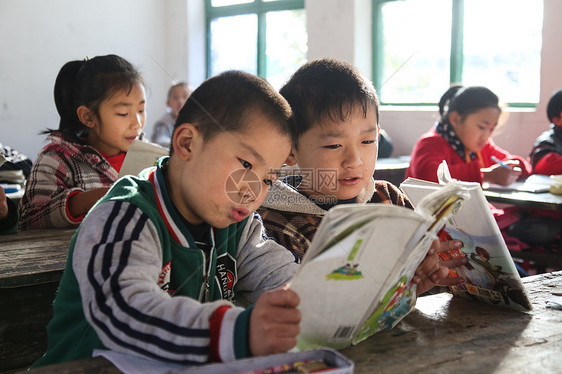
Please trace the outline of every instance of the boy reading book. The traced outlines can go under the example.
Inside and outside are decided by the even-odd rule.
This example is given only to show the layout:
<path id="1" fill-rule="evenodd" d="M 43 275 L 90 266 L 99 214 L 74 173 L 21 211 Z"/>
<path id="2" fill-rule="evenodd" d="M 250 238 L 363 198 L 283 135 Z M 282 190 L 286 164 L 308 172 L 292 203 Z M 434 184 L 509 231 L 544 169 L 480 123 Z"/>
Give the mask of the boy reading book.
<path id="1" fill-rule="evenodd" d="M 397 187 L 386 181 L 375 181 L 373 177 L 377 156 L 379 127 L 378 98 L 373 85 L 351 64 L 332 59 L 319 59 L 304 64 L 279 91 L 291 105 L 293 113 L 291 124 L 295 135 L 287 165 L 299 165 L 300 176 L 287 176 L 284 181 L 278 180 L 273 186 L 259 210 L 268 233 L 279 243 L 288 248 L 299 261 L 309 247 L 321 221 L 329 209 L 338 204 L 355 203 L 381 203 L 413 207 Z M 434 259 L 429 258 L 419 267 L 421 278 L 415 278 L 415 282 L 427 281 L 426 286 L 418 284 L 418 293 L 431 288 L 436 280 L 441 279 L 448 272 L 445 267 L 432 274 L 432 279 L 424 278 L 424 266 L 439 268 Z M 460 248 L 460 241 L 446 242 L 447 247 Z M 451 263 L 441 265 L 456 266 Z"/>
<path id="2" fill-rule="evenodd" d="M 262 79 L 245 73 L 232 71 L 210 78 L 194 91 L 180 112 L 173 134 L 169 157 L 161 158 L 157 166 L 144 170 L 139 177 L 130 176 L 119 179 L 84 219 L 72 241 L 67 264 L 54 304 L 54 316 L 48 327 L 48 350 L 35 366 L 91 357 L 93 349 L 107 349 L 173 363 L 190 365 L 287 351 L 296 344 L 300 318 L 297 293 L 281 287 L 291 278 L 298 266 L 288 251 L 265 236 L 261 220 L 253 213 L 263 200 L 274 178 L 270 171 L 281 167 L 290 152 L 289 104 Z"/>

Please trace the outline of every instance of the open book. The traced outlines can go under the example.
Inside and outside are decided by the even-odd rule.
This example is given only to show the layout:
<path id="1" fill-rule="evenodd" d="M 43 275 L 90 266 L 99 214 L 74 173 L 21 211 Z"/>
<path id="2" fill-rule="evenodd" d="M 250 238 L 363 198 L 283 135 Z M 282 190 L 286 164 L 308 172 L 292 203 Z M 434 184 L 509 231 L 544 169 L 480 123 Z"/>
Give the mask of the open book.
<path id="1" fill-rule="evenodd" d="M 469 201 L 464 205 L 463 209 L 450 216 L 448 220 L 442 236 L 448 239 L 457 239 L 462 241 L 464 245 L 462 249 L 468 260 L 468 264 L 450 271 L 452 277 L 463 277 L 464 283 L 460 285 L 450 287 L 451 292 L 455 295 L 464 297 L 523 311 L 531 309 L 531 305 L 521 281 L 514 263 L 484 195 L 481 187 L 478 183 L 458 181 L 451 179 L 446 163 L 442 163 L 438 171 L 438 177 L 441 184 L 410 178 L 403 182 L 400 187 L 414 205 L 422 204 L 426 196 L 447 187 L 452 183 L 462 186 L 470 195 Z M 442 259 L 453 258 L 464 255 L 459 251 L 450 251 L 442 254 Z"/>
<path id="2" fill-rule="evenodd" d="M 359 342 L 378 331 L 391 328 L 415 306 L 416 288 L 411 281 L 418 266 L 423 260 L 431 244 L 447 217 L 462 206 L 468 196 L 463 187 L 453 183 L 434 192 L 418 203 L 415 210 L 399 206 L 380 204 L 348 204 L 333 207 L 323 219 L 313 240 L 289 286 L 300 296 L 301 321 L 297 349 L 302 350 L 323 346 L 342 348 Z"/>
<path id="3" fill-rule="evenodd" d="M 136 139 L 130 146 L 128 150 L 118 176 L 119 178 L 125 175 L 138 175 L 139 172 L 146 168 L 156 165 L 157 160 L 161 157 L 169 154 L 169 150 L 156 144 L 144 142 Z"/>

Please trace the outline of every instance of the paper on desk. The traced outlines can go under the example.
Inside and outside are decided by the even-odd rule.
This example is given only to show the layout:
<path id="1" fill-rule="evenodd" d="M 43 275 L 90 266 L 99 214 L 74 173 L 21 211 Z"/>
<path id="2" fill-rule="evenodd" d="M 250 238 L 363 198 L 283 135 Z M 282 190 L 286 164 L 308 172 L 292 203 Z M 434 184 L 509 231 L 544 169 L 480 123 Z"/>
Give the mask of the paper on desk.
<path id="1" fill-rule="evenodd" d="M 552 294 L 548 300 L 546 301 L 547 305 L 547 307 L 551 308 L 556 309 L 562 310 L 562 295 L 560 294 Z"/>
<path id="2" fill-rule="evenodd" d="M 102 356 L 108 360 L 123 373 L 128 374 L 165 374 L 174 370 L 185 369 L 184 365 L 165 363 L 160 361 L 152 360 L 139 356 L 108 350 L 94 350 L 92 357 Z"/>
<path id="3" fill-rule="evenodd" d="M 538 193 L 543 192 L 548 192 L 550 187 L 550 177 L 543 175 L 533 174 L 524 181 L 517 181 L 507 186 L 499 185 L 491 183 L 484 182 L 482 187 L 485 190 L 501 192 L 515 191 L 526 192 Z"/>

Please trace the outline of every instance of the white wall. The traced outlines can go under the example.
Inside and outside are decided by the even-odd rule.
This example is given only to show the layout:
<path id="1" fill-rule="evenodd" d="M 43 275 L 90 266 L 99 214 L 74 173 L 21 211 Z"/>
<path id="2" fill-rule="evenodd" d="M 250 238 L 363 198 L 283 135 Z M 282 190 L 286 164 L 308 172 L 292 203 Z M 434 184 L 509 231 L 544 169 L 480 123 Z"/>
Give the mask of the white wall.
<path id="1" fill-rule="evenodd" d="M 186 18 L 189 8 L 184 0 L 98 0 L 94 1 L 60 0 L 0 0 L 0 142 L 11 146 L 33 159 L 44 144 L 45 137 L 37 133 L 47 128 L 57 128 L 59 118 L 54 104 L 53 93 L 54 80 L 61 66 L 68 61 L 108 54 L 118 54 L 133 63 L 143 74 L 147 88 L 147 132 L 151 131 L 151 125 L 164 113 L 167 89 L 173 79 L 187 80 L 189 71 L 187 29 Z M 190 5 L 195 3 L 202 12 L 202 0 L 190 0 Z"/>
<path id="2" fill-rule="evenodd" d="M 196 86 L 205 79 L 205 27 L 204 0 L 0 0 L 0 142 L 14 147 L 33 159 L 44 143 L 44 136 L 38 135 L 41 130 L 58 127 L 58 118 L 53 99 L 53 83 L 59 69 L 66 61 L 112 53 L 119 54 L 133 63 L 144 74 L 148 91 L 148 116 L 146 132 L 150 133 L 152 125 L 165 110 L 166 92 L 172 80 L 187 80 Z M 370 0 L 305 0 L 309 38 L 309 59 L 321 57 L 336 57 L 353 63 L 370 78 L 371 72 L 371 18 Z M 544 0 L 544 20 L 541 74 L 541 101 L 537 110 L 512 112 L 502 132 L 495 136 L 496 143 L 514 153 L 527 155 L 536 136 L 548 128 L 545 112 L 546 102 L 554 90 L 562 86 L 562 74 L 558 71 L 562 65 L 562 33 L 557 23 L 562 10 L 562 0 Z M 405 110 L 401 108 L 381 108 L 381 124 L 389 133 L 395 145 L 395 155 L 408 154 L 418 137 L 430 127 L 436 118 L 436 108 L 426 108 L 419 110 Z"/>

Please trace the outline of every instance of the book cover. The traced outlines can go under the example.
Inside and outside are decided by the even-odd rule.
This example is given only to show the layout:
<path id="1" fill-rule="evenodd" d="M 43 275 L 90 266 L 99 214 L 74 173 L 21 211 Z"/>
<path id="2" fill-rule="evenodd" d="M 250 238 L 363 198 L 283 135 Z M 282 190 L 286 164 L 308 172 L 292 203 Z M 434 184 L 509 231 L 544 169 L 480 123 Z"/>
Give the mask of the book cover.
<path id="1" fill-rule="evenodd" d="M 169 154 L 169 150 L 156 144 L 138 140 L 134 140 L 128 150 L 118 176 L 119 178 L 125 175 L 132 175 L 136 176 L 139 172 L 148 167 L 155 166 L 159 158 Z"/>
<path id="2" fill-rule="evenodd" d="M 338 349 L 357 343 L 378 331 L 391 328 L 413 309 L 416 299 L 416 286 L 411 282 L 416 269 L 425 257 L 429 248 L 445 218 L 461 207 L 466 198 L 464 190 L 456 185 L 452 184 L 446 188 L 431 194 L 413 210 L 400 206 L 381 204 L 348 204 L 333 207 L 323 219 L 309 249 L 303 258 L 301 265 L 289 285 L 300 297 L 301 322 L 297 348 L 303 350 L 326 346 Z"/>

